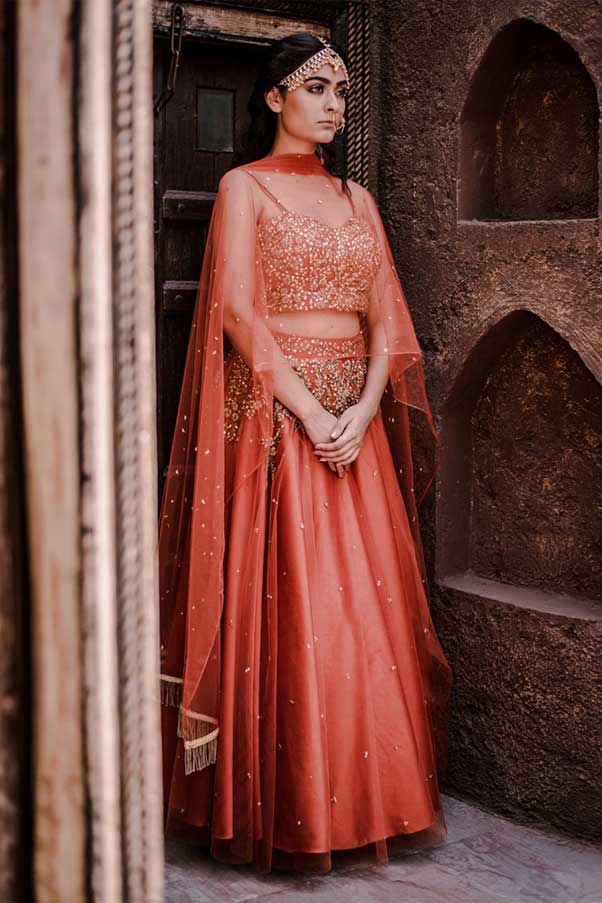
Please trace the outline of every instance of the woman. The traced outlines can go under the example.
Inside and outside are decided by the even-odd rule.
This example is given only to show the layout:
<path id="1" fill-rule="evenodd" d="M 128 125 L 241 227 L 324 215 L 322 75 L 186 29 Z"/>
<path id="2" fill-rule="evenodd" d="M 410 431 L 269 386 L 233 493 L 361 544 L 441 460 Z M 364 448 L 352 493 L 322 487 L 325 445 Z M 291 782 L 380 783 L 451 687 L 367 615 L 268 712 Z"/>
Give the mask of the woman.
<path id="1" fill-rule="evenodd" d="M 205 844 L 215 858 L 228 863 L 254 863 L 258 869 L 326 870 L 348 861 L 386 861 L 391 852 L 429 844 L 446 834 L 436 772 L 444 767 L 450 669 L 431 625 L 416 508 L 434 476 L 439 448 L 426 396 L 421 355 L 380 217 L 371 194 L 355 181 L 335 178 L 330 146 L 343 125 L 349 80 L 342 51 L 312 34 L 301 31 L 274 44 L 254 87 L 245 162 L 221 178 L 209 229 L 162 506 L 159 539 L 164 777 L 167 833 Z"/>

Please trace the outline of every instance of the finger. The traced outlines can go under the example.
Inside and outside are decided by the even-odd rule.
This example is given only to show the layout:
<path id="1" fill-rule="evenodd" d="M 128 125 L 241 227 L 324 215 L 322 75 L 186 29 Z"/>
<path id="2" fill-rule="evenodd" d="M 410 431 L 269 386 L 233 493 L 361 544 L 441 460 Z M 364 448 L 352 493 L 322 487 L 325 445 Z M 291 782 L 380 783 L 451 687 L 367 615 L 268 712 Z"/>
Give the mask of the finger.
<path id="1" fill-rule="evenodd" d="M 337 474 L 339 478 L 343 477 L 345 473 L 344 467 L 341 466 L 343 465 L 338 464 L 336 465 L 337 469 Z"/>
<path id="2" fill-rule="evenodd" d="M 323 453 L 322 457 L 324 460 L 328 460 L 340 463 L 343 459 L 347 459 L 349 455 L 353 454 L 354 452 L 359 453 L 362 443 L 357 441 L 351 443 L 346 447 L 338 452 L 332 453 Z"/>
<path id="3" fill-rule="evenodd" d="M 349 428 L 352 424 L 352 420 L 342 425 L 340 429 L 336 429 L 336 424 L 330 434 L 332 438 L 332 441 L 324 442 L 319 442 L 314 445 L 314 449 L 339 447 L 340 443 L 346 441 L 350 436 L 350 432 Z"/>
<path id="4" fill-rule="evenodd" d="M 339 462 L 337 463 L 341 464 L 348 465 L 354 461 L 357 457 L 359 453 L 359 448 L 356 452 Z"/>
<path id="5" fill-rule="evenodd" d="M 337 462 L 333 462 L 328 461 L 323 463 L 327 463 L 327 464 L 333 473 L 338 473 L 338 467 L 340 466 Z"/>
<path id="6" fill-rule="evenodd" d="M 358 444 L 358 439 L 350 439 L 343 445 L 339 446 L 339 448 L 328 449 L 320 448 L 315 454 L 325 458 L 336 458 L 342 455 L 348 455 L 352 448 L 355 448 Z"/>
<path id="7" fill-rule="evenodd" d="M 314 450 L 318 452 L 325 451 L 331 451 L 340 449 L 343 445 L 351 440 L 356 434 L 347 433 L 336 440 L 329 442 L 318 443 L 314 446 Z"/>
<path id="8" fill-rule="evenodd" d="M 353 415 L 346 412 L 343 413 L 334 424 L 330 431 L 330 437 L 337 440 L 353 420 Z"/>
<path id="9" fill-rule="evenodd" d="M 313 453 L 315 454 L 328 459 L 339 458 L 337 457 L 346 456 L 354 448 L 358 446 L 359 440 L 355 437 L 349 439 L 340 446 L 331 450 L 322 449 Z"/>
<path id="10" fill-rule="evenodd" d="M 324 463 L 327 463 L 329 467 L 332 472 L 337 474 L 338 477 L 342 476 L 342 468 L 334 462 L 333 462 L 328 461 Z"/>

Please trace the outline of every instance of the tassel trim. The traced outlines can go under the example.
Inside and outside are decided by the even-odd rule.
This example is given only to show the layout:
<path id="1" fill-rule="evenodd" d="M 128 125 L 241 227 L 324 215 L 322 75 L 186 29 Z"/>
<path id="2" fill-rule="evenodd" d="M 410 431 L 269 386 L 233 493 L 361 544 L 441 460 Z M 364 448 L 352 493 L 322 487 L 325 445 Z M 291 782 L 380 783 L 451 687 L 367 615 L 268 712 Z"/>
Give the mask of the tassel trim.
<path id="1" fill-rule="evenodd" d="M 217 757 L 219 726 L 218 720 L 211 716 L 195 712 L 182 706 L 182 678 L 161 673 L 161 704 L 178 708 L 177 736 L 183 739 L 185 774 L 189 774 L 216 763 Z"/>
<path id="2" fill-rule="evenodd" d="M 185 774 L 200 770 L 216 762 L 217 758 L 219 726 L 218 720 L 210 716 L 189 710 L 179 705 L 177 735 L 184 740 Z"/>
<path id="3" fill-rule="evenodd" d="M 212 764 L 215 764 L 217 760 L 217 749 L 218 743 L 216 736 L 207 742 L 203 740 L 197 741 L 184 741 L 185 774 L 187 775 L 195 771 L 199 771 Z"/>
<path id="4" fill-rule="evenodd" d="M 161 697 L 161 704 L 167 706 L 176 707 L 181 704 L 182 696 L 182 678 L 176 677 L 162 673 L 160 675 Z"/>

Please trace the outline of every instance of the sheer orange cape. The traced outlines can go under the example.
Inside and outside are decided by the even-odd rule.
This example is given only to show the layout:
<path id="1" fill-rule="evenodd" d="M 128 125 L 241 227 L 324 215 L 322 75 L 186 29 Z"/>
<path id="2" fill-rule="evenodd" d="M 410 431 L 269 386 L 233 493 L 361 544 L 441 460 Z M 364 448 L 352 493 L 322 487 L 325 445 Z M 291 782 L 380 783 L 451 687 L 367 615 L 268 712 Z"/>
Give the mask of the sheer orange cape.
<path id="1" fill-rule="evenodd" d="M 248 605 L 259 608 L 266 589 L 264 569 L 267 535 L 268 457 L 273 430 L 273 375 L 284 362 L 267 324 L 268 305 L 257 225 L 265 200 L 250 172 L 265 178 L 290 209 L 306 213 L 314 179 L 329 175 L 316 155 L 285 154 L 263 159 L 229 171 L 222 177 L 211 217 L 193 319 L 176 422 L 160 513 L 158 548 L 160 596 L 161 686 L 163 704 L 178 706 L 178 734 L 183 743 L 186 776 L 215 762 L 219 743 L 222 614 L 224 602 L 224 559 L 229 504 L 242 491 L 249 500 L 248 551 L 241 580 L 246 580 Z M 417 561 L 424 581 L 426 576 L 417 509 L 432 481 L 442 456 L 427 397 L 422 355 L 379 211 L 370 193 L 354 182 L 355 214 L 368 224 L 380 248 L 380 261 L 369 290 L 369 318 L 362 314 L 362 328 L 368 329 L 368 320 L 380 323 L 379 340 L 369 339 L 368 356 L 385 355 L 388 362 L 389 380 L 380 404 L 398 479 L 412 529 Z M 224 435 L 224 314 L 226 310 L 247 328 L 256 412 L 243 447 L 227 450 Z M 450 684 L 449 669 L 431 625 L 427 601 L 419 604 L 415 630 L 434 743 L 442 769 L 446 758 L 446 721 Z M 258 701 L 265 737 L 275 737 L 272 675 L 266 673 L 264 697 Z M 244 456 L 244 478 L 236 485 L 228 479 L 227 454 Z M 339 203 L 322 214 L 339 220 L 346 199 L 339 195 Z M 307 333 L 311 334 L 311 312 L 307 312 Z"/>

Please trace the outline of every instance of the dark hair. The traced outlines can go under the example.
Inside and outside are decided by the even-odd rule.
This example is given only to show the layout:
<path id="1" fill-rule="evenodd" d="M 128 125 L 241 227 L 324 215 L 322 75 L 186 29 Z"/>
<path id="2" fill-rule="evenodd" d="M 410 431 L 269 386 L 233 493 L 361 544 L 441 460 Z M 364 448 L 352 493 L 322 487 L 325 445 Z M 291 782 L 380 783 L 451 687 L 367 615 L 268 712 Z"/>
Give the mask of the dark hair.
<path id="1" fill-rule="evenodd" d="M 250 123 L 242 138 L 241 150 L 233 156 L 232 167 L 240 166 L 266 156 L 271 149 L 276 135 L 277 115 L 268 107 L 264 96 L 266 92 L 303 63 L 324 46 L 311 32 L 300 31 L 288 35 L 271 45 L 258 72 L 247 107 L 250 117 Z M 324 165 L 331 174 L 341 178 L 343 190 L 350 195 L 345 174 L 337 171 L 336 156 L 336 147 L 340 142 L 340 137 L 336 135 L 332 142 L 319 145 L 321 158 Z M 347 59 L 340 47 L 329 38 L 328 42 L 341 57 L 349 70 Z M 287 91 L 287 87 L 279 86 L 279 90 L 283 93 Z"/>

